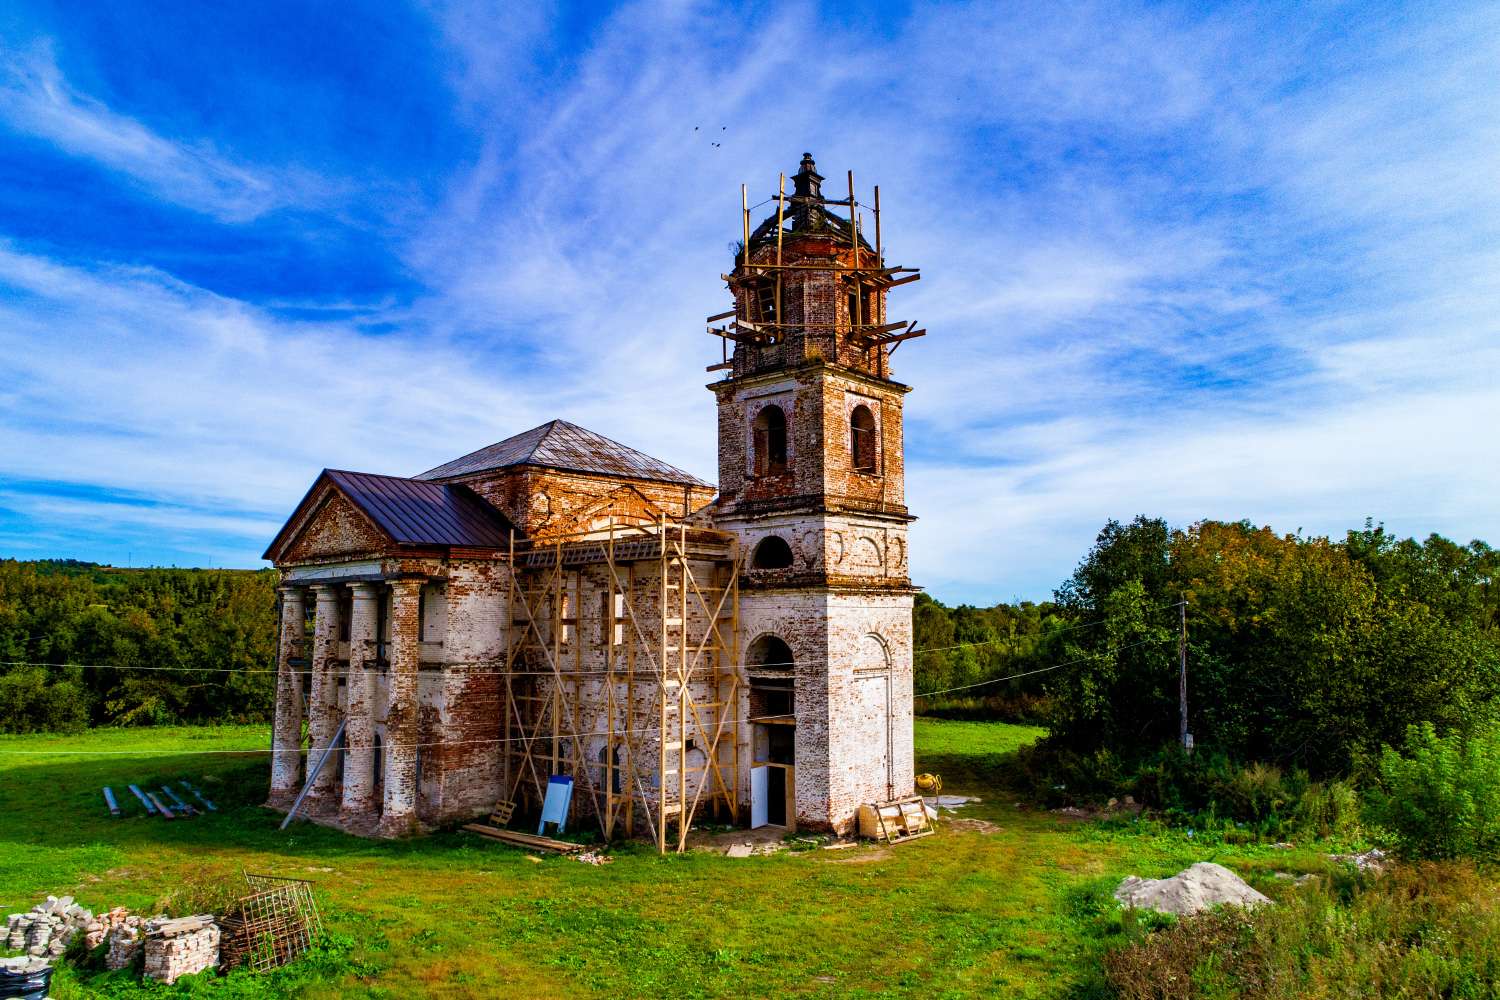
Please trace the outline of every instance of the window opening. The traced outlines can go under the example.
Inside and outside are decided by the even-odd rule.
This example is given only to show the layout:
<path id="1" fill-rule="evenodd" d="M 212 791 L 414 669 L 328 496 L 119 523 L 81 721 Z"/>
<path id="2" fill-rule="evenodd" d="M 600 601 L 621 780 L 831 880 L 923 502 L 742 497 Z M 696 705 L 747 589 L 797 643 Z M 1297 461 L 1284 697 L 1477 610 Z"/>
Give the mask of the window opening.
<path id="1" fill-rule="evenodd" d="M 752 569 L 781 569 L 791 567 L 794 560 L 792 551 L 788 543 L 779 536 L 772 535 L 764 538 L 757 544 L 752 557 Z"/>
<path id="2" fill-rule="evenodd" d="M 851 441 L 850 448 L 852 465 L 855 471 L 869 473 L 877 472 L 876 428 L 872 412 L 864 404 L 855 407 L 851 415 Z"/>
<path id="3" fill-rule="evenodd" d="M 870 306 L 870 298 L 867 294 L 866 286 L 859 284 L 853 284 L 846 294 L 846 309 L 850 327 L 869 325 L 873 323 Z"/>
<path id="4" fill-rule="evenodd" d="M 756 287 L 753 291 L 756 318 L 759 322 L 768 323 L 778 322 L 775 285 L 771 283 L 765 283 Z"/>
<path id="5" fill-rule="evenodd" d="M 601 617 L 601 641 L 616 646 L 624 645 L 625 623 L 624 593 L 618 591 L 612 595 L 607 591 L 600 594 L 602 608 Z"/>
<path id="6" fill-rule="evenodd" d="M 772 405 L 761 409 L 755 418 L 753 426 L 754 456 L 754 475 L 759 476 L 771 476 L 785 474 L 787 465 L 787 439 L 785 414 L 779 407 Z"/>

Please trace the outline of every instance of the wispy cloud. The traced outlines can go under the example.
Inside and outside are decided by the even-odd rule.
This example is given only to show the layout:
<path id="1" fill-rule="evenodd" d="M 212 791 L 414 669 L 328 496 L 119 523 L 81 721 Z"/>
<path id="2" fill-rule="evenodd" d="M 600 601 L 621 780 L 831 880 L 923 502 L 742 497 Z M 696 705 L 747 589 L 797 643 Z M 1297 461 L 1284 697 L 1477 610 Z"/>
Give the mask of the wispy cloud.
<path id="1" fill-rule="evenodd" d="M 49 45 L 41 44 L 11 51 L 0 64 L 0 119 L 15 131 L 50 142 L 65 153 L 91 161 L 125 176 L 155 197 L 230 222 L 247 221 L 307 197 L 317 185 L 311 174 L 290 168 L 262 169 L 234 161 L 205 141 L 174 139 L 163 135 L 134 118 L 113 111 L 102 101 L 74 89 L 62 75 Z"/>

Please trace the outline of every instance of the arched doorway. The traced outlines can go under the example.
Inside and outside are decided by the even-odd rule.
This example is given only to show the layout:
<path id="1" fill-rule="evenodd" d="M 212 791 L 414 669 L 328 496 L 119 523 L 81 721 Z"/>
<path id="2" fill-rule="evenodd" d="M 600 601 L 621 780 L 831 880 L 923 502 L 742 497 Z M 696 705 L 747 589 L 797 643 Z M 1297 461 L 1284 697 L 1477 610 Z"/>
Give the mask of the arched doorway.
<path id="1" fill-rule="evenodd" d="M 750 775 L 751 827 L 778 826 L 795 831 L 795 746 L 796 724 L 795 687 L 795 655 L 787 642 L 776 635 L 766 634 L 756 639 L 748 648 L 745 662 L 749 683 L 752 761 Z"/>

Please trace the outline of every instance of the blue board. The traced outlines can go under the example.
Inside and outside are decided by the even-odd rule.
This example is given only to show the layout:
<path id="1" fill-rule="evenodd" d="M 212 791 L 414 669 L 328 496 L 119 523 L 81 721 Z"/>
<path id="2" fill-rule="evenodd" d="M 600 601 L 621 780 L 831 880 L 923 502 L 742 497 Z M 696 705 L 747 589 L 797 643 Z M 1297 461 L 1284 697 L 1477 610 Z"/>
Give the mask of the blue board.
<path id="1" fill-rule="evenodd" d="M 556 823 L 558 833 L 564 832 L 566 819 L 570 804 L 573 787 L 573 777 L 564 775 L 552 775 L 549 781 L 542 809 L 542 813 L 537 832 L 539 836 L 544 834 L 546 823 Z"/>

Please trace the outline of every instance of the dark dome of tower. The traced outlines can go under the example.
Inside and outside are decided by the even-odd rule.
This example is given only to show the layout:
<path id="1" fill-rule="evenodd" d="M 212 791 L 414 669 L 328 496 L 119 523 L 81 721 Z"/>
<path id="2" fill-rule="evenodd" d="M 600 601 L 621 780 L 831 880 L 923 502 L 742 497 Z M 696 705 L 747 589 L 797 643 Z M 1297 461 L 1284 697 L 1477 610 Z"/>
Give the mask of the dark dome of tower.
<path id="1" fill-rule="evenodd" d="M 831 202 L 823 196 L 821 190 L 822 176 L 817 173 L 815 163 L 810 153 L 804 153 L 798 173 L 792 176 L 793 192 L 787 196 L 783 217 L 784 239 L 794 234 L 824 236 L 848 246 L 850 239 L 851 224 L 848 217 L 837 214 L 828 209 L 830 203 L 848 207 L 847 199 Z M 777 212 L 773 212 L 755 229 L 750 238 L 750 249 L 754 251 L 776 242 Z M 873 248 L 861 232 L 858 243 L 863 250 L 874 252 Z"/>

